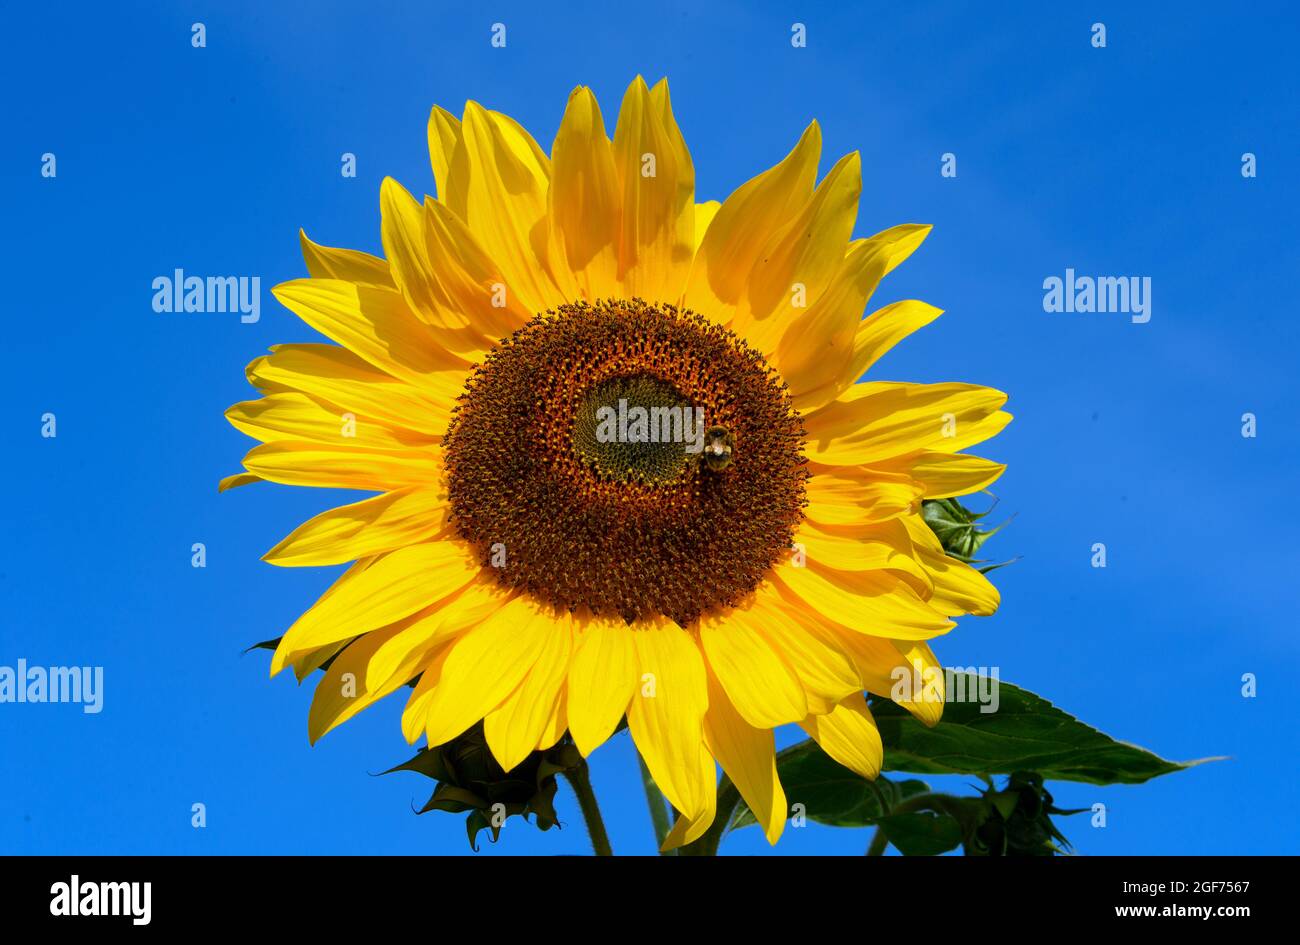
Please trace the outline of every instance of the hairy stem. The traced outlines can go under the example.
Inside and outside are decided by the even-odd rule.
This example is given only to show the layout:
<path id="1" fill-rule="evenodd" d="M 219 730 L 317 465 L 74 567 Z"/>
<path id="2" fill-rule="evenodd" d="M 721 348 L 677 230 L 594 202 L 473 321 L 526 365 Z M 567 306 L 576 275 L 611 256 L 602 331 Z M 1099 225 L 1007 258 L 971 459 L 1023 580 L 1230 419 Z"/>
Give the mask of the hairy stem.
<path id="1" fill-rule="evenodd" d="M 590 779 L 588 766 L 584 760 L 579 766 L 565 770 L 564 775 L 569 782 L 578 800 L 582 815 L 589 833 L 594 853 L 598 856 L 612 856 L 613 852 Z"/>
<path id="2" fill-rule="evenodd" d="M 640 769 L 642 783 L 646 796 L 656 840 L 656 849 L 661 851 L 662 855 L 674 855 L 676 851 L 670 851 L 663 853 L 661 849 L 670 827 L 666 800 L 654 781 L 641 755 L 637 751 L 637 758 Z"/>
<path id="3" fill-rule="evenodd" d="M 865 855 L 868 856 L 883 856 L 888 846 L 888 839 L 885 834 L 883 828 L 877 826 Z"/>

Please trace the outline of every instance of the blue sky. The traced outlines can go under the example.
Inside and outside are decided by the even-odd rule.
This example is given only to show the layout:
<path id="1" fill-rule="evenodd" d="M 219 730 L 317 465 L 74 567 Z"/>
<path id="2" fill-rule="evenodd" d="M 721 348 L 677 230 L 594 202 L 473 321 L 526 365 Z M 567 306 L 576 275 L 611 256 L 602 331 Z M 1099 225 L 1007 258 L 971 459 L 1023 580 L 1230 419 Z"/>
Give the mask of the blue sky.
<path id="1" fill-rule="evenodd" d="M 70 705 L 0 705 L 0 853 L 464 853 L 461 817 L 411 814 L 430 789 L 417 775 L 368 776 L 406 758 L 397 700 L 376 706 L 310 748 L 305 735 L 310 687 L 266 678 L 267 656 L 242 647 L 282 632 L 331 580 L 322 570 L 272 568 L 258 557 L 303 519 L 352 495 L 261 485 L 218 496 L 215 486 L 251 443 L 224 422 L 223 408 L 250 395 L 242 368 L 270 345 L 313 335 L 269 297 L 270 285 L 303 275 L 297 228 L 325 243 L 379 251 L 378 184 L 388 174 L 418 193 L 432 189 L 424 129 L 432 103 L 458 113 L 468 97 L 517 117 L 548 148 L 572 86 L 592 85 L 610 123 L 629 79 L 667 77 L 697 171 L 697 197 L 718 199 L 783 156 L 812 117 L 824 129 L 824 170 L 842 153 L 860 150 L 865 182 L 856 236 L 908 221 L 934 224 L 929 242 L 889 278 L 872 303 L 920 297 L 948 313 L 878 365 L 882 379 L 977 382 L 1009 391 L 1015 423 L 981 452 L 1011 464 L 995 491 L 1012 524 L 988 550 L 1023 559 L 996 574 L 1005 602 L 996 617 L 968 620 L 937 647 L 946 664 L 990 666 L 1111 734 L 1173 758 L 1232 757 L 1138 787 L 1052 786 L 1062 806 L 1108 805 L 1104 830 L 1077 818 L 1064 828 L 1081 853 L 1300 853 L 1295 801 L 1296 712 L 1287 674 L 1299 655 L 1294 628 L 1300 558 L 1289 524 L 1297 458 L 1295 277 L 1298 262 L 1296 12 L 1280 2 L 1217 15 L 1187 3 L 985 4 L 656 3 L 616 14 L 608 4 L 310 4 L 129 3 L 9 8 L 0 53 L 7 125 L 1 155 L 7 263 L 3 548 L 0 566 L 0 663 L 104 666 L 104 711 L 91 716 Z M 243 325 L 236 314 L 155 314 L 151 281 L 180 267 L 197 275 L 260 275 L 262 319 Z M 1066 272 L 1151 277 L 1153 317 L 1043 312 L 1043 279 Z M 593 756 L 594 778 L 618 852 L 650 852 L 654 843 L 625 734 Z M 514 823 L 485 854 L 587 851 L 573 796 L 561 788 L 562 831 L 543 834 Z M 788 831 L 776 853 L 861 853 L 868 833 L 812 827 Z M 723 851 L 767 851 L 753 827 L 730 837 Z M 490 47 L 491 23 L 507 24 L 507 48 Z M 357 178 L 339 175 L 341 153 L 357 154 Z M 207 568 L 191 568 L 191 543 L 207 544 Z M 1107 544 L 1108 567 L 1090 567 L 1092 543 Z M 808 48 L 791 48 L 793 22 L 806 23 Z M 207 48 L 190 47 L 193 22 L 207 24 Z M 191 828 L 191 804 L 207 805 L 208 827 Z M 1242 674 L 1258 675 L 1258 697 L 1241 697 Z M 1092 23 L 1106 23 L 1107 48 L 1090 45 Z M 939 176 L 944 152 L 957 156 L 957 178 Z M 1242 177 L 1242 153 L 1257 155 L 1258 177 Z M 57 438 L 40 436 L 44 413 L 57 415 Z M 1240 435 L 1244 412 L 1258 416 L 1257 437 Z M 57 177 L 40 176 L 45 152 L 56 154 Z"/>

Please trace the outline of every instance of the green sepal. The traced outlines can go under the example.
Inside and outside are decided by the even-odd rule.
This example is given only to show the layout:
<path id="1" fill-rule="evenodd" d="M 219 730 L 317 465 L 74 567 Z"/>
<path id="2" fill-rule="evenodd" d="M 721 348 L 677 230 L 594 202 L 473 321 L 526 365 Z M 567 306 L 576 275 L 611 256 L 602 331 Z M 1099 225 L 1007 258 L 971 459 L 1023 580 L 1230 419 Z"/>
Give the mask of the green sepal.
<path id="1" fill-rule="evenodd" d="M 467 813 L 466 827 L 471 847 L 477 851 L 477 836 L 484 829 L 491 830 L 492 842 L 497 842 L 505 820 L 515 815 L 544 831 L 558 825 L 558 816 L 554 806 L 558 775 L 583 763 L 582 757 L 567 735 L 547 751 L 535 751 L 511 771 L 504 771 L 493 757 L 483 734 L 481 722 L 444 745 L 420 749 L 415 756 L 385 772 L 409 771 L 421 774 L 438 782 L 432 796 L 419 812 Z"/>

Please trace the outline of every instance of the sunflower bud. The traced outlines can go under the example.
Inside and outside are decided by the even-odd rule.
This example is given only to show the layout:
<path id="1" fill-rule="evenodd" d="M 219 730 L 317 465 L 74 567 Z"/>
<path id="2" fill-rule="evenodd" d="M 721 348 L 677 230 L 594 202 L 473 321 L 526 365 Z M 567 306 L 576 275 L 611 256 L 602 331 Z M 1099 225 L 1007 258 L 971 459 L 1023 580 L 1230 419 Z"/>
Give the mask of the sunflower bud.
<path id="1" fill-rule="evenodd" d="M 1008 561 L 995 564 L 989 564 L 975 557 L 985 542 L 1004 527 L 1007 523 L 991 528 L 984 528 L 980 523 L 993 509 L 979 514 L 962 505 L 955 497 L 936 500 L 927 499 L 922 502 L 922 513 L 923 519 L 939 540 L 948 555 L 976 567 L 983 574 L 1012 562 Z"/>
<path id="2" fill-rule="evenodd" d="M 983 819 L 963 843 L 965 855 L 974 856 L 1052 856 L 1070 845 L 1048 815 L 1078 813 L 1054 807 L 1052 795 L 1045 789 L 1041 775 L 1031 772 L 1017 772 L 1010 775 L 1003 790 L 996 790 L 991 786 L 982 795 Z"/>
<path id="3" fill-rule="evenodd" d="M 458 813 L 468 812 L 466 827 L 471 848 L 478 851 L 477 836 L 482 829 L 489 829 L 495 843 L 506 818 L 516 814 L 544 831 L 559 823 L 553 803 L 557 788 L 556 775 L 582 764 L 581 755 L 567 736 L 549 750 L 532 752 L 524 761 L 508 772 L 502 769 L 490 751 L 480 722 L 455 739 L 434 748 L 421 749 L 416 756 L 384 773 L 403 770 L 419 772 L 439 783 L 420 813 L 439 811 Z"/>

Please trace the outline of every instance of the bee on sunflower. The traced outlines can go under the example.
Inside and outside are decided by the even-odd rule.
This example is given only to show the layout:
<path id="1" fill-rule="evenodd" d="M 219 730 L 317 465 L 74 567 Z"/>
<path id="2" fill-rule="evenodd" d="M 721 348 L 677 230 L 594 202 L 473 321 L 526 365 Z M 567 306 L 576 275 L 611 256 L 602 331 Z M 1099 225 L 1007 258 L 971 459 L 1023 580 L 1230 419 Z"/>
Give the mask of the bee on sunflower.
<path id="1" fill-rule="evenodd" d="M 418 201 L 391 178 L 380 189 L 384 258 L 301 240 L 309 277 L 277 286 L 276 298 L 333 343 L 278 345 L 246 370 L 261 397 L 229 408 L 230 423 L 260 441 L 222 488 L 256 481 L 373 491 L 377 496 L 316 515 L 264 556 L 276 566 L 352 565 L 281 637 L 270 672 L 292 667 L 300 679 L 325 666 L 308 719 L 312 741 L 379 699 L 410 686 L 401 725 L 406 739 L 435 748 L 477 728 L 504 772 L 567 739 L 586 757 L 625 721 L 645 765 L 679 815 L 663 847 L 691 843 L 714 821 L 719 765 L 775 844 L 788 811 L 775 763 L 773 728 L 796 722 L 835 760 L 868 779 L 881 771 L 882 743 L 863 693 L 893 698 L 925 724 L 939 721 L 942 681 L 899 695 L 899 673 L 943 679 L 928 641 L 952 630 L 956 615 L 993 613 L 999 593 L 977 569 L 947 554 L 922 517 L 922 502 L 984 490 L 1005 467 L 960 451 L 996 435 L 1009 421 L 1003 392 L 962 383 L 858 382 L 894 344 L 941 313 L 922 301 L 898 301 L 862 318 L 876 285 L 922 243 L 930 227 L 902 224 L 865 239 L 852 238 L 861 186 L 859 155 L 845 155 L 818 181 L 821 133 L 814 121 L 786 157 L 721 201 L 696 203 L 694 170 L 663 80 L 651 89 L 639 76 L 626 91 L 611 140 L 591 90 L 574 90 L 549 155 L 510 117 L 468 102 L 461 119 L 434 107 L 427 132 L 437 196 Z M 707 428 L 702 440 L 597 436 L 601 411 L 696 410 Z"/>

